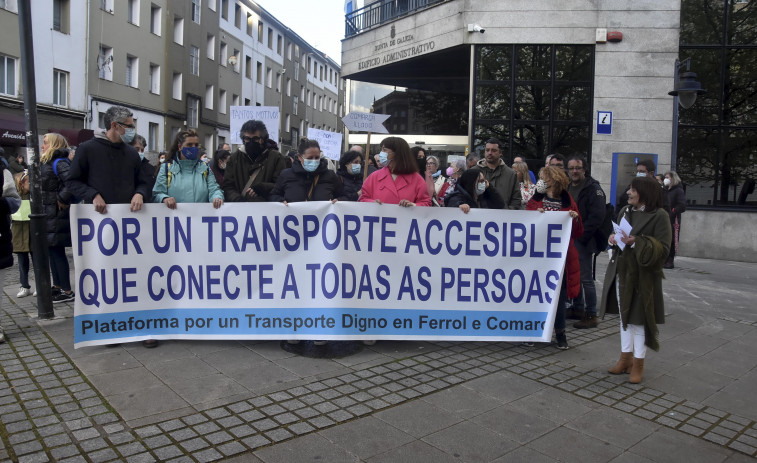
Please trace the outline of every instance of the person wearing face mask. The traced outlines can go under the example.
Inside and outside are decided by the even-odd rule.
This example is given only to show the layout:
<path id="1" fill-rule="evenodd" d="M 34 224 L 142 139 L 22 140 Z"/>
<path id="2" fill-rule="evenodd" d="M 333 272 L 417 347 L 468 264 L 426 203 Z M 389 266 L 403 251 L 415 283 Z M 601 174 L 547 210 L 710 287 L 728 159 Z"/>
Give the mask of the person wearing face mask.
<path id="1" fill-rule="evenodd" d="M 223 184 L 223 179 L 227 164 L 228 160 L 231 155 L 230 151 L 226 150 L 220 150 L 216 152 L 216 153 L 211 164 L 211 170 L 215 177 L 218 184 L 221 185 Z"/>
<path id="2" fill-rule="evenodd" d="M 148 183 L 150 190 L 153 188 L 158 171 L 149 161 L 145 155 L 145 153 L 147 146 L 147 141 L 143 136 L 136 134 L 130 145 L 136 149 L 141 159 L 141 174 Z"/>
<path id="3" fill-rule="evenodd" d="M 329 201 L 336 202 L 342 194 L 342 183 L 337 174 L 330 169 L 326 158 L 322 158 L 319 142 L 302 137 L 298 146 L 297 155 L 292 167 L 283 171 L 279 177 L 270 195 L 270 201 L 287 203 L 292 202 L 317 201 Z"/>
<path id="4" fill-rule="evenodd" d="M 397 137 L 386 137 L 381 144 L 382 150 L 379 154 L 379 162 L 383 167 L 369 176 L 363 184 L 359 202 L 375 202 L 381 204 L 397 204 L 403 207 L 422 206 L 431 206 L 431 200 L 425 180 L 418 172 L 417 157 L 413 156 L 407 143 L 404 139 Z"/>
<path id="5" fill-rule="evenodd" d="M 107 204 L 130 204 L 130 211 L 135 212 L 141 210 L 144 200 L 149 201 L 152 195 L 148 179 L 144 175 L 141 168 L 141 160 L 136 150 L 129 145 L 136 133 L 133 115 L 128 108 L 121 106 L 111 106 L 106 112 L 104 118 L 106 130 L 97 132 L 94 138 L 79 145 L 77 152 L 71 166 L 68 186 L 75 196 L 87 203 L 92 203 L 98 213 L 107 213 Z"/>
<path id="6" fill-rule="evenodd" d="M 173 143 L 171 158 L 160 170 L 153 189 L 153 202 L 166 204 L 169 209 L 177 209 L 177 203 L 195 203 L 210 202 L 217 209 L 223 205 L 224 199 L 224 194 L 207 165 L 200 160 L 199 143 L 199 138 L 195 130 L 186 130 L 178 133 Z"/>
<path id="7" fill-rule="evenodd" d="M 503 209 L 505 206 L 504 200 L 496 189 L 490 186 L 479 169 L 473 168 L 463 172 L 451 193 L 447 194 L 445 201 L 445 207 L 459 207 L 463 212 L 467 214 L 471 208 L 496 209 Z"/>
<path id="8" fill-rule="evenodd" d="M 434 206 L 440 206 L 438 194 L 445 182 L 445 177 L 441 175 L 441 171 L 439 168 L 439 159 L 435 156 L 427 156 L 425 159 L 424 174 L 425 172 L 425 180 Z"/>
<path id="9" fill-rule="evenodd" d="M 363 173 L 363 155 L 357 151 L 351 150 L 346 152 L 341 156 L 337 173 L 343 185 L 343 192 L 339 199 L 341 201 L 358 201 L 361 191 L 364 178 Z"/>
<path id="10" fill-rule="evenodd" d="M 543 213 L 550 211 L 568 211 L 572 221 L 571 233 L 569 242 L 564 274 L 561 287 L 558 291 L 558 297 L 554 328 L 558 349 L 565 350 L 568 346 L 565 330 L 566 326 L 566 300 L 576 298 L 579 293 L 581 283 L 580 266 L 578 252 L 573 241 L 583 234 L 583 227 L 580 213 L 577 205 L 568 192 L 570 181 L 562 168 L 557 166 L 546 166 L 540 170 L 536 188 L 536 192 L 527 204 L 526 210 L 537 211 Z"/>
<path id="11" fill-rule="evenodd" d="M 674 269 L 674 258 L 677 253 L 681 221 L 681 215 L 686 209 L 687 200 L 685 191 L 679 175 L 673 171 L 667 171 L 663 181 L 665 196 L 664 194 L 663 199 L 667 198 L 668 206 L 668 212 L 671 224 L 672 237 L 668 259 L 662 268 L 669 269 Z"/>
<path id="12" fill-rule="evenodd" d="M 446 168 L 445 172 L 447 176 L 446 180 L 442 185 L 437 195 L 438 200 L 441 206 L 445 206 L 445 202 L 446 196 L 454 190 L 456 183 L 464 171 L 465 172 L 468 168 L 467 163 L 465 159 L 456 159 L 451 165 Z"/>
<path id="13" fill-rule="evenodd" d="M 267 128 L 263 122 L 258 120 L 249 120 L 243 124 L 239 134 L 243 145 L 233 153 L 227 162 L 223 180 L 223 189 L 227 202 L 263 202 L 267 201 L 281 172 L 286 168 L 286 160 L 269 140 Z"/>

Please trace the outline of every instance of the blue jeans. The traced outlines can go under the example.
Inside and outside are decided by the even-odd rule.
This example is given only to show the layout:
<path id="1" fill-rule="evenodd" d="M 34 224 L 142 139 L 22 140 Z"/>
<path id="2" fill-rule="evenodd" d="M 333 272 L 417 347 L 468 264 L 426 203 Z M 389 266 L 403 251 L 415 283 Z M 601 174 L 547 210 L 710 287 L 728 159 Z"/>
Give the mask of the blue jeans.
<path id="1" fill-rule="evenodd" d="M 21 287 L 29 289 L 30 287 L 29 280 L 28 276 L 30 268 L 30 252 L 20 252 L 15 254 L 18 256 L 19 274 L 20 283 Z"/>
<path id="2" fill-rule="evenodd" d="M 66 255 L 64 246 L 49 246 L 49 260 L 53 283 L 54 286 L 58 287 L 67 292 L 71 290 L 68 259 Z"/>
<path id="3" fill-rule="evenodd" d="M 596 245 L 592 239 L 585 243 L 581 243 L 575 240 L 575 246 L 578 252 L 580 268 L 580 275 L 581 283 L 579 295 L 573 302 L 573 308 L 577 310 L 585 310 L 587 316 L 597 316 L 597 302 L 596 289 L 593 274 L 593 257 Z"/>

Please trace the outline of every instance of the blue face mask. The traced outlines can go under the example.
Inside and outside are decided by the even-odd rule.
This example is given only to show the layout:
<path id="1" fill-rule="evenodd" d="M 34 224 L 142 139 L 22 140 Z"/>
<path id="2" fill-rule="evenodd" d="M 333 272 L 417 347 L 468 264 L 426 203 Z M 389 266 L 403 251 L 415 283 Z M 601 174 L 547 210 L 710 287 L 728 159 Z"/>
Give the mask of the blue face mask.
<path id="1" fill-rule="evenodd" d="M 134 128 L 125 128 L 125 132 L 121 137 L 122 141 L 127 144 L 131 143 L 134 138 L 136 134 L 136 129 Z"/>
<path id="2" fill-rule="evenodd" d="M 382 167 L 387 165 L 388 163 L 388 153 L 387 153 L 383 151 L 379 153 L 379 162 Z"/>
<path id="3" fill-rule="evenodd" d="M 362 165 L 358 164 L 351 164 L 351 173 L 354 174 L 358 174 L 360 173 L 362 169 Z"/>
<path id="4" fill-rule="evenodd" d="M 317 169 L 320 164 L 320 160 L 318 159 L 307 159 L 303 160 L 303 165 L 304 169 L 308 172 L 313 172 Z"/>
<path id="5" fill-rule="evenodd" d="M 197 160 L 199 155 L 199 148 L 197 147 L 186 147 L 182 148 L 181 153 L 186 159 L 191 160 Z"/>
<path id="6" fill-rule="evenodd" d="M 141 160 L 144 160 L 144 153 L 142 152 L 138 152 L 139 155 Z"/>

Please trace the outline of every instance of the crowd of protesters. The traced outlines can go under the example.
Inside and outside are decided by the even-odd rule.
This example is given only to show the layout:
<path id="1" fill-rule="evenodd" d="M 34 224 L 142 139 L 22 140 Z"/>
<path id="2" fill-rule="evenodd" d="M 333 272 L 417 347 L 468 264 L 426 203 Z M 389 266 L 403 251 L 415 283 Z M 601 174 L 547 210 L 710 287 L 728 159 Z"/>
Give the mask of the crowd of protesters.
<path id="1" fill-rule="evenodd" d="M 161 203 L 174 210 L 181 203 L 209 202 L 219 209 L 226 202 L 256 202 L 353 201 L 413 207 L 444 206 L 468 213 L 471 209 L 567 211 L 572 219 L 571 235 L 554 326 L 557 348 L 567 349 L 566 318 L 579 319 L 573 326 L 578 329 L 596 328 L 604 312 L 621 314 L 621 358 L 610 374 L 630 373 L 630 382 L 640 382 L 646 348 L 658 349 L 657 326 L 665 320 L 661 294 L 662 267 L 672 268 L 681 217 L 687 201 L 677 173 L 667 172 L 658 184 L 654 179 L 655 164 L 645 161 L 638 163 L 636 175 L 617 210 L 617 220 L 625 219 L 632 227 L 630 235 L 603 234 L 609 212 L 601 185 L 589 175 L 587 160 L 581 156 L 550 155 L 535 176 L 522 156 L 514 156 L 512 166 L 505 164 L 503 144 L 495 138 L 486 141 L 482 160 L 474 153 L 445 165 L 421 147 L 410 147 L 402 137 L 387 137 L 380 143 L 381 151 L 373 157 L 356 145 L 342 155 L 337 164 L 323 157 L 318 141 L 303 138 L 292 156 L 281 155 L 262 121 L 248 120 L 240 130 L 241 145 L 235 150 L 223 143 L 210 158 L 200 145 L 198 134 L 192 130 L 180 131 L 167 151 L 162 152 L 155 167 L 145 158 L 146 140 L 137 134 L 132 113 L 126 107 L 112 106 L 104 116 L 106 128 L 78 147 L 74 157 L 63 136 L 49 132 L 43 139 L 41 162 L 42 196 L 46 220 L 53 303 L 75 301 L 65 249 L 71 246 L 68 206 L 76 202 L 92 203 L 97 212 L 105 213 L 109 204 L 129 204 L 132 212 L 139 211 L 146 202 Z M 12 266 L 11 252 L 18 256 L 21 287 L 17 297 L 33 295 L 29 282 L 29 178 L 22 155 L 3 166 L 3 196 L 0 202 L 0 268 Z M 593 258 L 609 247 L 611 254 L 600 305 L 597 301 Z M 13 224 L 13 243 L 3 232 Z M 155 339 L 142 342 L 147 348 L 159 345 Z"/>

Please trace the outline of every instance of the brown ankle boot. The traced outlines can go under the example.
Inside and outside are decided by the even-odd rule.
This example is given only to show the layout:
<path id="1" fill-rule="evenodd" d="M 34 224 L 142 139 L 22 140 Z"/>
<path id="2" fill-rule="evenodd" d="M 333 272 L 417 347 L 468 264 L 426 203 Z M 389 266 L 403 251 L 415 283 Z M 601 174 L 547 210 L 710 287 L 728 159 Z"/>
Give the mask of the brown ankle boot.
<path id="1" fill-rule="evenodd" d="M 629 372 L 632 366 L 632 352 L 621 352 L 620 358 L 615 366 L 607 371 L 611 374 L 617 375 Z"/>
<path id="2" fill-rule="evenodd" d="M 629 377 L 629 383 L 637 384 L 641 382 L 642 378 L 644 363 L 644 358 L 639 359 L 634 357 Z"/>

